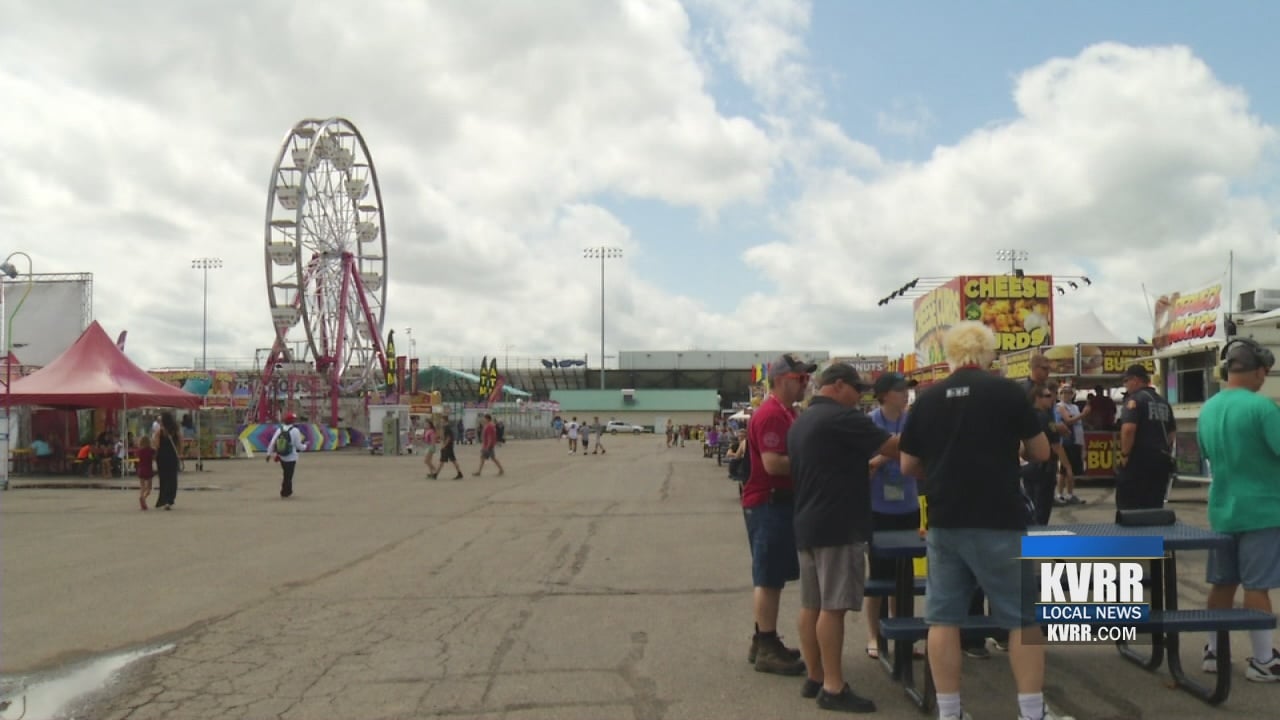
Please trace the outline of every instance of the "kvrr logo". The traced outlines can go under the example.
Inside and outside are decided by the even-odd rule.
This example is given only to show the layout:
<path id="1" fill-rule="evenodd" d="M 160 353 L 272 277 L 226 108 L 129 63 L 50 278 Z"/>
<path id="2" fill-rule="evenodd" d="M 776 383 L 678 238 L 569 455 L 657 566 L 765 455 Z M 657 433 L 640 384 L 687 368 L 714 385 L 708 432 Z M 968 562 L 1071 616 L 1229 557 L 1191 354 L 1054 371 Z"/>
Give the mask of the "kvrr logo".
<path id="1" fill-rule="evenodd" d="M 1083 643 L 1102 641 L 1131 641 L 1136 639 L 1138 627 L 1150 621 L 1150 607 L 1145 596 L 1143 563 L 1138 558 L 1157 560 L 1163 557 L 1163 538 L 1113 538 L 1061 536 L 1027 536 L 1023 543 L 1023 560 L 1039 560 L 1039 590 L 1035 610 L 1036 620 L 1045 627 L 1047 641 Z"/>
<path id="2" fill-rule="evenodd" d="M 1142 583 L 1143 567 L 1141 563 L 1131 562 L 1109 563 L 1087 562 L 1042 562 L 1041 567 L 1040 603 L 1065 604 L 1093 603 L 1098 604 L 1141 604 L 1145 603 Z"/>

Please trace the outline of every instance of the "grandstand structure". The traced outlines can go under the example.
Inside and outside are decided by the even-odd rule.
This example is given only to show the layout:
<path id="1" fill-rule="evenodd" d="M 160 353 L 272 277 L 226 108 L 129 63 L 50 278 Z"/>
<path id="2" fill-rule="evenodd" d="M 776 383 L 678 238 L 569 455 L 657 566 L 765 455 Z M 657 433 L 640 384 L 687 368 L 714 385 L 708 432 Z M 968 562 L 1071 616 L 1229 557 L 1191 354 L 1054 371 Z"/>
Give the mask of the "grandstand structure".
<path id="1" fill-rule="evenodd" d="M 818 364 L 831 359 L 828 351 L 752 350 L 738 351 L 693 350 L 620 351 L 617 366 L 605 369 L 604 389 L 620 391 L 626 389 L 717 390 L 724 408 L 748 401 L 753 380 L 752 370 L 787 352 Z M 507 385 L 528 392 L 534 401 L 550 400 L 553 391 L 601 389 L 600 368 L 588 366 L 585 356 L 565 355 L 497 357 L 499 372 L 505 376 Z M 440 390 L 447 402 L 474 399 L 483 357 L 457 356 L 425 356 L 420 361 L 420 390 Z"/>

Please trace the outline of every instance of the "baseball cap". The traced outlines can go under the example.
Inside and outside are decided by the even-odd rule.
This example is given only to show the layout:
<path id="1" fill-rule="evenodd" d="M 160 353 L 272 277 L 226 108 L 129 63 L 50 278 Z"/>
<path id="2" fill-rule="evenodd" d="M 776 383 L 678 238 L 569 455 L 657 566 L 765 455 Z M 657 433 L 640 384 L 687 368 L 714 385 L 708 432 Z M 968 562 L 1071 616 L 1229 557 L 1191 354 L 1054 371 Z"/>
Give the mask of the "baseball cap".
<path id="1" fill-rule="evenodd" d="M 771 381 L 779 378 L 784 375 L 791 373 L 810 375 L 817 369 L 817 364 L 807 363 L 798 359 L 791 353 L 787 353 L 778 357 L 770 364 L 768 376 Z"/>
<path id="2" fill-rule="evenodd" d="M 896 372 L 887 372 L 880 375 L 876 380 L 873 386 L 874 395 L 878 397 L 891 391 L 904 391 L 916 384 L 915 381 L 908 380 L 903 374 Z"/>
<path id="3" fill-rule="evenodd" d="M 862 380 L 856 369 L 852 365 L 842 362 L 836 362 L 825 368 L 819 376 L 817 383 L 818 387 L 823 387 L 842 380 L 848 385 L 853 386 L 861 392 L 865 392 L 871 389 L 871 385 Z"/>
<path id="4" fill-rule="evenodd" d="M 1149 382 L 1150 377 L 1149 373 L 1145 366 L 1136 363 L 1127 367 L 1123 376 L 1125 379 L 1134 378 Z"/>

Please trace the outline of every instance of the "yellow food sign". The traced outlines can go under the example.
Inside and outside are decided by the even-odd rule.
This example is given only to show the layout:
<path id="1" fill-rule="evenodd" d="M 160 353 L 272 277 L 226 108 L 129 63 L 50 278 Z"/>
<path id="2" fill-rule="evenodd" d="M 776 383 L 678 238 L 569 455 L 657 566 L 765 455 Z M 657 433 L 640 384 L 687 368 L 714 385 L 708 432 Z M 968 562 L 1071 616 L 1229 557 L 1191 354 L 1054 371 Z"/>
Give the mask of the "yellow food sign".
<path id="1" fill-rule="evenodd" d="M 963 319 L 983 322 L 997 334 L 997 350 L 1003 352 L 1026 349 L 1052 344 L 1053 288 L 1050 276 L 1004 276 L 973 276 L 961 278 L 963 301 Z M 917 322 L 917 339 L 920 328 Z"/>
<path id="2" fill-rule="evenodd" d="M 914 335 L 917 359 L 920 365 L 927 366 L 945 362 L 942 350 L 942 337 L 946 330 L 961 320 L 960 278 L 956 278 L 932 290 L 913 302 Z"/>

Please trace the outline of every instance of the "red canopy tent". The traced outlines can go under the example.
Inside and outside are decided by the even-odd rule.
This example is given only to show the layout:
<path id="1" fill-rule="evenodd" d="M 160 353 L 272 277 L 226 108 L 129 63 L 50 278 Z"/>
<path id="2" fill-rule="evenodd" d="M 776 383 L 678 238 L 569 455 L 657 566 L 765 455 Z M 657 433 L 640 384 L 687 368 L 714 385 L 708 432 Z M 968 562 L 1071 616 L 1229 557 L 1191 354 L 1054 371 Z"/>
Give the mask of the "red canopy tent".
<path id="1" fill-rule="evenodd" d="M 0 397 L 0 405 L 36 405 L 62 409 L 163 407 L 196 408 L 202 404 L 202 398 L 153 377 L 133 363 L 108 336 L 95 320 L 82 334 L 74 344 L 48 365 L 30 375 L 13 381 L 7 393 Z"/>

